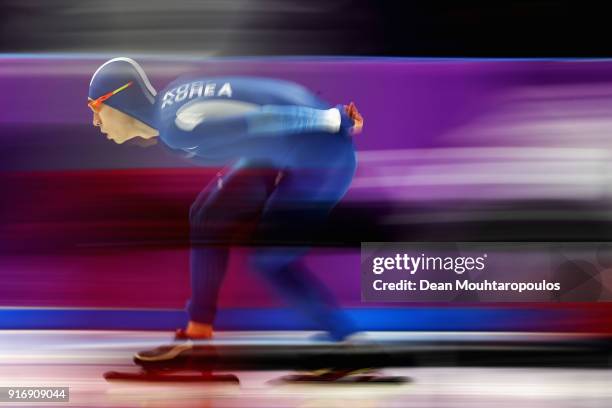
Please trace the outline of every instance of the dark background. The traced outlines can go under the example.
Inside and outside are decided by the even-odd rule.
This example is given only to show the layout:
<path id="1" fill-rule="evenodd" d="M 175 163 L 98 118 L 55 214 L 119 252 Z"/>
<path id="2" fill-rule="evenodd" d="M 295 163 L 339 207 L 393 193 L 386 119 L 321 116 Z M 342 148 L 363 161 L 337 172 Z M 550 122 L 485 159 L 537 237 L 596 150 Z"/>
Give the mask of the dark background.
<path id="1" fill-rule="evenodd" d="M 168 1 L 154 0 L 125 1 L 121 0 L 0 0 L 0 52 L 95 52 L 166 53 L 225 56 L 234 55 L 329 55 L 455 57 L 612 57 L 610 13 L 607 7 L 586 2 L 541 1 L 479 2 L 328 0 L 209 0 L 205 1 L 179 0 Z"/>

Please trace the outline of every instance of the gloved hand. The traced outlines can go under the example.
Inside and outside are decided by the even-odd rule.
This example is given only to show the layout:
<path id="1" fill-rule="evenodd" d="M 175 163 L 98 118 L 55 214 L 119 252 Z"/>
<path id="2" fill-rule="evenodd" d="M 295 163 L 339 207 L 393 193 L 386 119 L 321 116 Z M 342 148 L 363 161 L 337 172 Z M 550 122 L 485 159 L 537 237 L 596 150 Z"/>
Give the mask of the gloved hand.
<path id="1" fill-rule="evenodd" d="M 342 120 L 342 124 L 343 128 L 346 120 L 351 125 L 347 125 L 349 131 L 353 136 L 362 132 L 364 122 L 363 118 L 358 111 L 356 106 L 354 102 L 350 102 L 350 105 L 344 105 L 341 110 Z"/>

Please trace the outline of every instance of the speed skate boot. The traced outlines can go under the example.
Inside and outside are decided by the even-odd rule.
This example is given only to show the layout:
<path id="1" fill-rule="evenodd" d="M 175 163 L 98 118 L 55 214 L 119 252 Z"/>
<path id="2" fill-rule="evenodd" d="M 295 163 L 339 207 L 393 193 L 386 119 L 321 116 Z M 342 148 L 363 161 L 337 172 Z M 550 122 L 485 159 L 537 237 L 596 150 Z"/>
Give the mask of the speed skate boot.
<path id="1" fill-rule="evenodd" d="M 140 351 L 135 354 L 134 359 L 136 363 L 148 363 L 162 363 L 165 361 L 171 361 L 186 355 L 193 351 L 196 347 L 212 347 L 209 343 L 208 339 L 194 339 L 188 336 L 184 329 L 176 329 L 174 339 L 171 344 L 163 345 L 153 349 L 149 350 Z"/>

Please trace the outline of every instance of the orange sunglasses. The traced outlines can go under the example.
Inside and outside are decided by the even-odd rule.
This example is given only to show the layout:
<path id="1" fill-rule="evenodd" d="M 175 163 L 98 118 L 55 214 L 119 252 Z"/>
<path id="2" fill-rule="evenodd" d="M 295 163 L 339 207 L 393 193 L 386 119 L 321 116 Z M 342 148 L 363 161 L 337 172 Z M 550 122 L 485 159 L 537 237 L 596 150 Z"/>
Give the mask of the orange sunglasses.
<path id="1" fill-rule="evenodd" d="M 115 90 L 103 95 L 98 98 L 94 100 L 90 99 L 88 102 L 88 106 L 93 110 L 98 113 L 99 105 L 101 104 L 105 101 L 107 100 L 114 95 L 126 89 L 134 83 L 131 81 L 126 84 Z"/>

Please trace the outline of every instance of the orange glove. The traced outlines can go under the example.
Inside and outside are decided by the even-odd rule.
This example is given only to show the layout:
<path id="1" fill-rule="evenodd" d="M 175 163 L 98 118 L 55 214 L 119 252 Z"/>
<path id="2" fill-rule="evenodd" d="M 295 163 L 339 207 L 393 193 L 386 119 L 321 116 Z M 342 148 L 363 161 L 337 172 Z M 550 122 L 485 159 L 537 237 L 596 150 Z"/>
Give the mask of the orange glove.
<path id="1" fill-rule="evenodd" d="M 350 102 L 350 104 L 344 106 L 345 112 L 349 117 L 353 120 L 354 124 L 350 131 L 353 135 L 361 133 L 363 127 L 364 121 L 362 115 L 358 111 L 356 106 L 354 102 Z"/>

